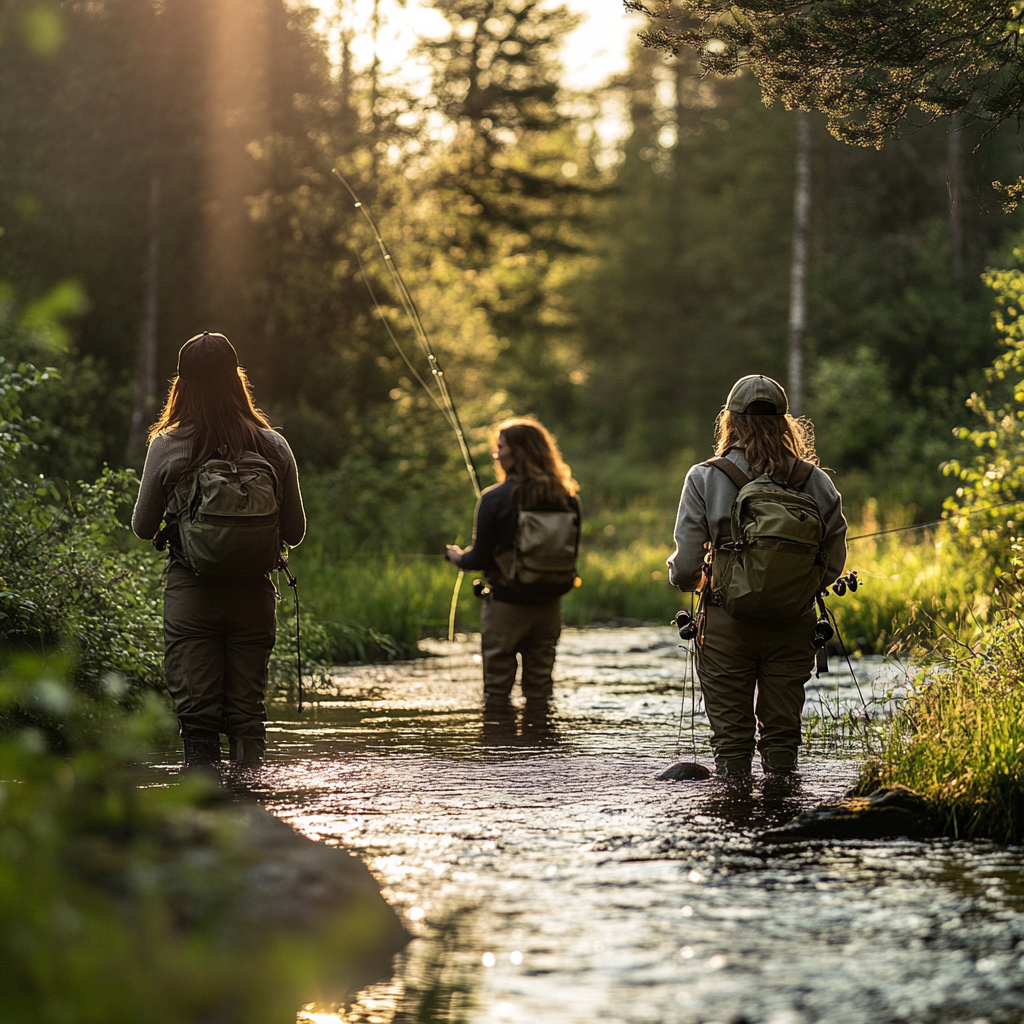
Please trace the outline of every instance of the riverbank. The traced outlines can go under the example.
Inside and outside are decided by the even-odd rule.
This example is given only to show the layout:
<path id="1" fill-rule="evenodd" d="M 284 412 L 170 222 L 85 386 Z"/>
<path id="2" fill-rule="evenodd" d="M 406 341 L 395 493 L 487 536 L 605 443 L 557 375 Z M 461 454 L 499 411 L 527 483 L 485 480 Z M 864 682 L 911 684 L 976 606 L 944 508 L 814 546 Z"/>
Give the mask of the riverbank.
<path id="1" fill-rule="evenodd" d="M 858 788 L 863 794 L 883 785 L 903 784 L 926 797 L 937 809 L 947 836 L 985 838 L 1014 843 L 1024 842 L 1024 633 L 1021 626 L 1024 590 L 1008 576 L 996 594 L 986 622 L 962 618 L 950 622 L 925 671 L 917 679 L 894 716 L 876 727 L 875 751 L 864 767 Z"/>
<path id="2" fill-rule="evenodd" d="M 212 774 L 156 775 L 136 767 L 158 745 L 166 744 L 175 729 L 159 698 L 132 701 L 118 677 L 107 678 L 104 693 L 90 698 L 67 683 L 60 663 L 7 662 L 0 674 L 0 946 L 5 981 L 0 987 L 0 1019 L 7 1021 L 184 1024 L 201 1020 L 238 1024 L 279 1024 L 312 999 L 339 999 L 388 972 L 391 957 L 408 937 L 363 864 L 355 856 L 306 839 L 252 804 L 235 800 Z M 245 792 L 245 772 L 224 780 Z"/>

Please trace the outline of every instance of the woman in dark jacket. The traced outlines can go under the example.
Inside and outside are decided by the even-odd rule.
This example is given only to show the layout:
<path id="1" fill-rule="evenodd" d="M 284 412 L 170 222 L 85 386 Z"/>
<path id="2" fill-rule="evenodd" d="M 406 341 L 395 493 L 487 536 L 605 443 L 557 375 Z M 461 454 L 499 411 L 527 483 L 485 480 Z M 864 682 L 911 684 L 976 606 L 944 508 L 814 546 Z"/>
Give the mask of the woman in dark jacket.
<path id="1" fill-rule="evenodd" d="M 572 587 L 574 581 L 521 583 L 509 579 L 510 564 L 515 545 L 520 510 L 572 512 L 577 540 L 581 522 L 578 487 L 553 438 L 543 425 L 531 418 L 515 418 L 499 423 L 494 431 L 497 484 L 483 492 L 475 512 L 473 544 L 466 551 L 452 544 L 447 547 L 446 558 L 461 569 L 484 571 L 489 585 L 481 609 L 482 649 L 485 703 L 491 707 L 507 705 L 516 674 L 518 654 L 522 661 L 522 689 L 528 703 L 546 702 L 552 694 L 552 671 L 562 623 L 561 596 Z"/>
<path id="2" fill-rule="evenodd" d="M 221 761 L 220 733 L 227 733 L 231 760 L 246 762 L 260 761 L 265 753 L 265 697 L 269 659 L 276 640 L 276 590 L 264 566 L 255 566 L 251 575 L 201 575 L 188 565 L 177 533 L 184 495 L 199 468 L 210 459 L 237 460 L 255 454 L 258 465 L 267 465 L 277 501 L 279 540 L 294 546 L 304 537 L 305 521 L 295 461 L 290 448 L 253 403 L 250 386 L 232 345 L 224 335 L 205 333 L 189 340 L 179 352 L 177 372 L 161 415 L 150 431 L 149 448 L 131 527 L 138 536 L 171 549 L 164 590 L 165 677 L 179 721 L 187 766 Z"/>

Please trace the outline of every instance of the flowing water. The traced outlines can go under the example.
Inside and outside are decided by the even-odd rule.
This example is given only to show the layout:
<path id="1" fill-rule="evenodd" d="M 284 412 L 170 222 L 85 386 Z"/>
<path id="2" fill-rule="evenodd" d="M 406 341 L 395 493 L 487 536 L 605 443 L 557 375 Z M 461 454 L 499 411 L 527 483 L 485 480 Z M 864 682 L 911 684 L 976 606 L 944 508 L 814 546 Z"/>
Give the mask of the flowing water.
<path id="1" fill-rule="evenodd" d="M 343 668 L 301 718 L 283 704 L 272 709 L 272 758 L 257 780 L 256 794 L 271 810 L 308 835 L 362 855 L 416 938 L 396 960 L 393 977 L 364 991 L 349 1006 L 307 1006 L 300 1022 L 390 1024 L 407 1021 L 550 1024 L 600 1021 L 723 1024 L 883 1024 L 887 1022 L 1016 1022 L 1024 1020 L 1024 857 L 1019 849 L 955 841 L 816 842 L 770 847 L 755 841 L 758 833 L 844 791 L 857 776 L 858 759 L 812 740 L 796 784 L 772 785 L 756 771 L 752 785 L 739 789 L 720 781 L 659 783 L 654 777 L 692 744 L 708 763 L 706 721 L 698 714 L 690 729 L 687 660 L 671 629 L 570 629 L 561 642 L 552 712 L 481 721 L 478 641 L 431 645 L 436 657 L 405 664 Z M 838 706 L 860 707 L 861 694 L 837 672 L 809 684 L 809 707 L 823 710 L 827 725 Z M 857 662 L 864 700 L 900 685 L 900 672 L 872 658 Z"/>

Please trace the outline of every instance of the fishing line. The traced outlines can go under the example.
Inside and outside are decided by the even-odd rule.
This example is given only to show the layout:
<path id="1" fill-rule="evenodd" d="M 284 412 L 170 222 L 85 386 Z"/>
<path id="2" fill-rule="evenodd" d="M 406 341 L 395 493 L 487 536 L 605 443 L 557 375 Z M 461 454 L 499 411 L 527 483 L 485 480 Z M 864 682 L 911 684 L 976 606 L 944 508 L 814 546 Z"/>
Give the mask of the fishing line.
<path id="1" fill-rule="evenodd" d="M 688 682 L 689 686 L 691 704 L 690 713 L 690 756 L 695 763 L 697 757 L 695 727 L 696 707 L 696 675 L 695 670 L 696 640 L 691 640 L 688 645 L 680 644 L 686 654 L 687 662 L 683 677 L 680 700 L 680 710 L 677 731 L 676 756 L 682 757 L 681 740 L 682 732 L 685 715 L 685 702 Z M 690 598 L 690 615 L 692 620 L 694 610 L 694 595 L 691 591 Z"/>
<path id="2" fill-rule="evenodd" d="M 416 304 L 370 212 L 338 169 L 334 167 L 333 172 L 352 198 L 355 209 L 360 212 L 370 229 L 390 275 L 393 287 L 428 363 L 440 401 L 417 370 L 400 344 L 377 298 L 359 252 L 353 247 L 361 273 L 375 307 L 386 328 L 389 336 L 411 373 L 428 394 L 445 417 L 456 436 L 475 495 L 479 499 L 482 490 L 477 469 L 467 442 L 457 408 L 448 388 L 447 380 L 434 352 Z M 453 641 L 458 601 L 465 572 L 459 569 L 451 599 L 448 622 L 448 640 Z"/>
<path id="3" fill-rule="evenodd" d="M 847 538 L 847 543 L 885 535 L 924 529 L 950 522 L 952 519 L 968 517 L 1011 505 L 1017 505 L 1022 503 L 1022 499 L 1013 499 L 983 507 L 962 512 L 955 512 L 944 518 L 914 525 L 877 531 L 870 533 Z"/>
<path id="4" fill-rule="evenodd" d="M 844 658 L 853 681 L 862 705 L 862 711 L 867 722 L 870 718 L 869 711 L 869 706 L 864 696 L 854 670 L 837 622 L 834 612 L 826 606 L 822 605 L 825 608 L 826 614 L 831 621 Z"/>
<path id="5" fill-rule="evenodd" d="M 360 255 L 357 250 L 353 249 L 362 276 L 372 300 L 392 342 L 415 379 L 424 389 L 436 406 L 450 424 L 450 418 L 447 410 L 430 388 L 408 356 L 395 334 L 387 317 L 378 301 L 369 276 Z"/>

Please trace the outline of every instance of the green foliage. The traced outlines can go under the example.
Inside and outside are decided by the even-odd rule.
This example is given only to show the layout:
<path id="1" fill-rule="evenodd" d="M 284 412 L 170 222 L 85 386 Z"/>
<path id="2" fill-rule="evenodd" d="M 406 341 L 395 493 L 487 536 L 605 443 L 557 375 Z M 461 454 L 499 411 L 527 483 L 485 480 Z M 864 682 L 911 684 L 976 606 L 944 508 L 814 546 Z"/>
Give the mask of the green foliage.
<path id="1" fill-rule="evenodd" d="M 25 419 L 20 406 L 22 396 L 50 382 L 52 376 L 24 363 L 12 371 L 0 359 L 0 565 L 0 641 L 5 647 L 16 646 L 42 653 L 63 650 L 76 659 L 76 681 L 93 692 L 110 672 L 120 672 L 138 687 L 156 687 L 162 679 L 159 608 L 155 557 L 128 543 L 128 531 L 120 519 L 133 500 L 137 482 L 130 471 L 105 470 L 94 484 L 81 483 L 66 499 L 43 477 L 29 475 L 24 468 L 34 450 L 33 422 Z"/>
<path id="2" fill-rule="evenodd" d="M 78 355 L 70 323 L 78 319 L 88 307 L 84 291 L 78 282 L 67 279 L 34 300 L 19 306 L 13 286 L 0 280 L 0 356 L 8 365 L 43 364 L 49 367 L 47 387 L 24 390 L 18 399 L 23 413 L 33 424 L 31 458 L 23 465 L 29 470 L 66 483 L 94 477 L 101 470 L 112 408 L 123 398 L 123 393 L 111 388 L 108 380 L 94 359 Z"/>
<path id="3" fill-rule="evenodd" d="M 901 0 L 819 0 L 805 5 L 782 0 L 735 4 L 720 0 L 627 0 L 626 7 L 668 22 L 644 34 L 647 45 L 674 52 L 680 45 L 695 49 L 705 70 L 728 77 L 749 66 L 759 79 L 766 101 L 780 100 L 789 108 L 818 109 L 828 114 L 831 133 L 843 141 L 880 147 L 887 137 L 897 133 L 916 108 L 936 117 L 964 110 L 995 123 L 1019 116 L 1024 92 L 1024 68 L 1018 44 L 1024 13 L 1015 5 L 996 5 L 979 0 L 949 0 L 923 5 Z"/>
<path id="4" fill-rule="evenodd" d="M 1015 249 L 1016 268 L 986 271 L 985 281 L 995 293 L 997 309 L 994 317 L 995 327 L 1001 338 L 1001 350 L 987 372 L 985 393 L 972 395 L 967 404 L 980 420 L 978 426 L 958 428 L 958 436 L 970 444 L 976 453 L 973 457 L 949 461 L 944 469 L 961 481 L 954 498 L 947 501 L 947 509 L 955 515 L 959 541 L 968 557 L 983 558 L 997 575 L 1008 571 L 1020 544 L 1018 525 L 1024 492 L 1024 304 L 1024 249 Z"/>
<path id="5" fill-rule="evenodd" d="M 863 791 L 900 782 L 934 801 L 945 819 L 948 833 L 958 837 L 984 837 L 1006 842 L 1020 842 L 1024 835 L 1024 644 L 1021 631 L 1022 591 L 1019 580 L 1006 576 L 998 590 L 988 623 L 973 617 L 952 617 L 939 625 L 942 639 L 935 662 L 916 678 L 906 702 L 881 729 L 881 750 L 865 767 L 860 784 Z"/>
<path id="6" fill-rule="evenodd" d="M 168 740 L 174 726 L 162 701 L 151 693 L 130 713 L 119 704 L 128 690 L 123 678 L 110 674 L 97 694 L 89 697 L 67 680 L 61 660 L 7 659 L 0 669 L 0 938 L 5 980 L 0 987 L 0 1019 L 51 1024 L 143 1021 L 170 1024 L 219 1019 L 272 1024 L 292 1018 L 323 978 L 343 976 L 365 945 L 376 940 L 374 925 L 356 911 L 339 917 L 335 927 L 312 934 L 266 933 L 243 921 L 236 908 L 251 862 L 240 836 L 240 819 L 207 777 L 192 777 L 170 785 L 150 785 L 131 764 Z"/>
<path id="7" fill-rule="evenodd" d="M 599 199 L 590 236 L 600 240 L 569 289 L 582 360 L 569 400 L 560 411 L 563 445 L 573 461 L 611 480 L 613 467 L 629 490 L 644 471 L 652 495 L 681 451 L 710 455 L 712 423 L 733 380 L 755 370 L 784 380 L 796 121 L 782 108 L 765 109 L 752 75 L 698 79 L 699 67 L 687 50 L 668 63 L 650 50 L 640 50 L 615 89 L 629 113 L 632 134 L 622 145 L 615 190 Z M 937 512 L 951 488 L 937 467 L 959 451 L 950 437 L 958 405 L 977 387 L 995 344 L 989 325 L 990 300 L 972 279 L 1009 227 L 1004 217 L 974 198 L 961 208 L 962 245 L 956 254 L 951 241 L 946 180 L 950 143 L 944 129 L 928 127 L 880 153 L 836 144 L 814 118 L 811 133 L 812 186 L 808 302 L 806 408 L 818 429 L 819 452 L 855 508 L 873 495 L 901 507 L 916 506 L 922 519 Z M 976 194 L 1013 165 L 1010 137 L 974 151 L 965 137 L 960 165 L 965 191 Z M 601 485 L 599 501 L 615 501 L 617 487 Z M 980 133 L 963 130 L 973 143 Z"/>

